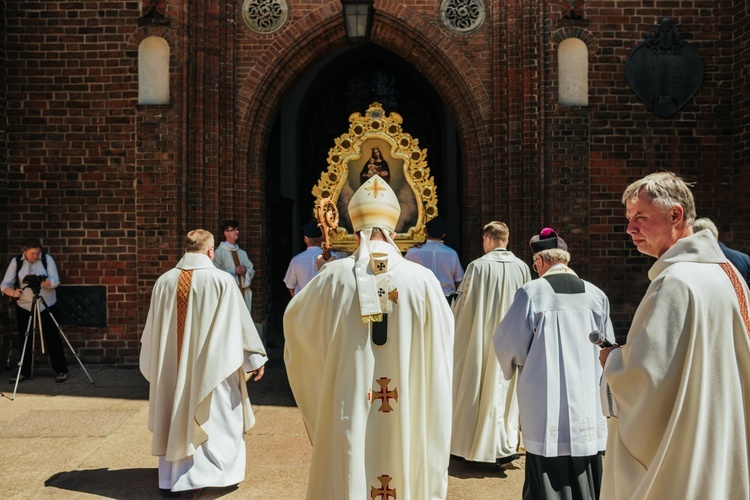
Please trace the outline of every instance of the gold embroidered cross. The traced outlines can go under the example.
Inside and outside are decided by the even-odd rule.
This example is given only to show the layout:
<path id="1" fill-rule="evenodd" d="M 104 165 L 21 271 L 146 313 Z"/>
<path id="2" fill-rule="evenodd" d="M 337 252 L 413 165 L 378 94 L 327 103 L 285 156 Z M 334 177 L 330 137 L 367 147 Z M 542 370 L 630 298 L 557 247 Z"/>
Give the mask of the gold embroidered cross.
<path id="1" fill-rule="evenodd" d="M 377 411 L 383 412 L 391 412 L 393 409 L 390 404 L 390 399 L 394 399 L 394 401 L 398 401 L 398 389 L 389 390 L 388 385 L 392 379 L 382 377 L 376 380 L 381 389 L 379 391 L 375 391 L 371 404 L 380 399 L 382 404 Z"/>
<path id="2" fill-rule="evenodd" d="M 389 475 L 382 475 L 377 478 L 381 484 L 381 488 L 376 488 L 371 485 L 371 491 L 370 496 L 371 500 L 375 500 L 379 498 L 383 500 L 387 500 L 391 498 L 395 500 L 397 499 L 395 487 L 394 490 L 390 488 L 389 484 L 392 479 Z"/>
<path id="3" fill-rule="evenodd" d="M 384 191 L 388 189 L 378 184 L 378 179 L 374 179 L 372 185 L 365 188 L 367 190 L 372 191 L 374 198 L 378 197 L 380 193 L 380 191 Z"/>

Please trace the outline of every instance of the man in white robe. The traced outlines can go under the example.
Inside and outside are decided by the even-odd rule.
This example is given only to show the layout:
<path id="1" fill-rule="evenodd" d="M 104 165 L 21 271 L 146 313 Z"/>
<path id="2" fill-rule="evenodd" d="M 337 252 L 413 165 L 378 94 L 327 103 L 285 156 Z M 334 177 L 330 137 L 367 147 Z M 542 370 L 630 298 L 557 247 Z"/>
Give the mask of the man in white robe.
<path id="1" fill-rule="evenodd" d="M 148 428 L 153 432 L 152 454 L 159 457 L 159 489 L 175 492 L 210 487 L 224 487 L 240 483 L 245 477 L 246 454 L 244 435 L 255 424 L 246 386 L 246 372 L 251 372 L 258 381 L 263 374 L 266 357 L 263 346 L 236 284 L 229 274 L 217 269 L 213 264 L 214 240 L 210 232 L 200 229 L 187 233 L 186 252 L 175 268 L 158 278 L 152 293 L 151 304 L 141 341 L 140 370 L 150 384 Z"/>
<path id="2" fill-rule="evenodd" d="M 680 177 L 668 172 L 659 172 L 648 176 L 630 185 L 622 195 L 628 221 L 627 231 L 640 252 L 658 258 L 648 273 L 651 283 L 635 314 L 625 345 L 601 350 L 604 367 L 604 409 L 611 415 L 602 489 L 602 499 L 750 499 L 750 342 L 748 338 L 748 289 L 707 229 L 693 235 L 692 224 L 695 219 L 695 206 L 690 189 Z"/>
<path id="3" fill-rule="evenodd" d="M 451 454 L 472 461 L 502 464 L 518 458 L 517 451 L 519 442 L 518 409 L 514 378 L 508 381 L 503 378 L 492 343 L 492 336 L 520 287 L 531 279 L 529 266 L 508 251 L 509 229 L 505 223 L 493 221 L 483 227 L 483 248 L 486 254 L 470 263 L 458 291 L 458 298 L 453 305 L 455 320 L 453 403 Z"/>
<path id="4" fill-rule="evenodd" d="M 598 499 L 602 475 L 602 452 L 606 445 L 607 431 L 599 397 L 599 383 L 602 371 L 599 361 L 599 348 L 590 342 L 589 335 L 595 329 L 611 341 L 615 338 L 609 315 L 610 309 L 608 298 L 599 288 L 577 276 L 568 265 L 570 258 L 566 243 L 551 228 L 546 228 L 531 239 L 535 271 L 541 276 L 519 289 L 510 308 L 494 334 L 494 346 L 505 378 L 512 378 L 517 370 L 521 428 L 527 453 L 523 498 L 529 500 Z"/>
<path id="5" fill-rule="evenodd" d="M 352 256 L 327 263 L 313 280 L 291 299 L 284 316 L 285 360 L 289 381 L 313 446 L 307 493 L 308 500 L 330 499 L 397 498 L 401 500 L 445 499 L 447 490 L 450 434 L 453 321 L 439 283 L 430 270 L 404 259 L 391 238 L 401 211 L 396 196 L 385 181 L 376 175 L 367 180 L 353 196 L 347 209 L 361 245 Z"/>
<path id="6" fill-rule="evenodd" d="M 251 282 L 254 275 L 254 268 L 245 250 L 241 249 L 237 243 L 239 236 L 239 223 L 235 220 L 224 221 L 223 228 L 224 239 L 215 250 L 214 263 L 216 267 L 225 271 L 232 275 L 243 296 L 248 312 L 252 312 L 252 297 Z"/>

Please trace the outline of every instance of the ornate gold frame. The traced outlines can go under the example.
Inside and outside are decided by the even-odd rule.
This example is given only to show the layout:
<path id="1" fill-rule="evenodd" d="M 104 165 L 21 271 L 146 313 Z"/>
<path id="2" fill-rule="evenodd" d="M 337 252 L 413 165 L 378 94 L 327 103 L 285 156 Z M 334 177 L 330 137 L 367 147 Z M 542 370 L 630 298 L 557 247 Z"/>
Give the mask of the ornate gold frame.
<path id="1" fill-rule="evenodd" d="M 394 240 L 402 252 L 425 240 L 425 223 L 438 215 L 436 188 L 427 163 L 427 149 L 420 149 L 418 140 L 402 130 L 402 117 L 394 111 L 387 115 L 380 104 L 376 102 L 371 104 L 363 117 L 358 111 L 349 116 L 350 125 L 349 131 L 334 140 L 335 144 L 328 152 L 328 169 L 322 173 L 317 185 L 311 190 L 315 198 L 315 214 L 322 199 L 329 198 L 338 205 L 343 225 L 347 225 L 348 215 L 346 209 L 347 199 L 353 192 L 358 178 L 353 178 L 350 171 L 359 169 L 366 161 L 362 152 L 370 146 L 374 149 L 381 149 L 381 155 L 392 162 L 392 186 L 402 204 L 402 217 Z M 334 250 L 353 252 L 357 247 L 356 236 L 347 227 L 340 226 L 330 237 Z M 347 196 L 342 198 L 342 192 Z"/>

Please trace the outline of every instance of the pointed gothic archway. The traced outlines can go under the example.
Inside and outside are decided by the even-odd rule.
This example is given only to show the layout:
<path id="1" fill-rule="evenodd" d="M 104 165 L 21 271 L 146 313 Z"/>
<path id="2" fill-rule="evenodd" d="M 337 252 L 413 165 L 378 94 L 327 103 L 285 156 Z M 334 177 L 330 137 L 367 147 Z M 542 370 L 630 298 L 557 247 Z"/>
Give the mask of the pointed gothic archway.
<path id="1" fill-rule="evenodd" d="M 283 155 L 292 155 L 293 161 L 301 151 L 291 144 L 282 141 L 282 123 L 289 123 L 292 131 L 298 135 L 302 126 L 298 112 L 305 95 L 292 91 L 304 82 L 309 86 L 322 67 L 356 49 L 347 45 L 341 23 L 340 12 L 321 7 L 314 16 L 305 16 L 306 27 L 289 31 L 274 40 L 274 50 L 265 52 L 268 57 L 256 60 L 240 89 L 237 101 L 242 122 L 236 138 L 235 165 L 242 166 L 232 174 L 244 177 L 247 183 L 246 202 L 234 210 L 254 222 L 245 233 L 252 243 L 247 246 L 256 265 L 254 315 L 271 341 L 275 335 L 281 340 L 281 329 L 277 322 L 285 302 L 279 299 L 272 305 L 276 287 L 283 286 L 281 279 L 294 249 L 294 244 L 300 240 L 298 215 L 300 207 L 291 206 L 298 190 L 296 179 L 292 193 L 268 190 L 269 186 L 280 185 L 280 181 L 272 179 L 289 173 L 281 171 Z M 407 16 L 381 12 L 371 43 L 384 49 L 410 73 L 424 76 L 433 95 L 439 95 L 445 124 L 455 122 L 456 156 L 465 167 L 452 186 L 461 201 L 460 229 L 451 230 L 456 238 L 461 238 L 460 250 L 471 254 L 479 246 L 478 242 L 466 238 L 470 228 L 478 227 L 486 201 L 496 200 L 496 183 L 483 181 L 481 173 L 493 162 L 493 150 L 483 138 L 493 121 L 489 92 L 482 83 L 481 76 L 451 41 L 445 40 L 438 45 L 430 42 L 442 37 L 439 31 L 425 16 Z M 269 255 L 273 248 L 265 243 L 272 240 L 283 241 L 288 254 Z M 349 120 L 346 114 L 343 126 L 329 140 L 345 131 Z M 279 213 L 284 221 L 281 226 L 271 225 Z M 360 113 L 373 101 L 364 98 Z M 405 117 L 405 129 L 414 135 Z M 439 194 L 442 203 L 447 197 Z"/>
<path id="2" fill-rule="evenodd" d="M 333 140 L 348 130 L 350 115 L 355 112 L 364 113 L 372 102 L 380 102 L 387 113 L 396 112 L 402 116 L 404 130 L 420 140 L 420 146 L 428 150 L 427 160 L 438 190 L 439 210 L 450 226 L 447 243 L 460 251 L 460 219 L 461 167 L 455 123 L 434 88 L 410 64 L 391 52 L 375 45 L 347 47 L 324 59 L 306 73 L 284 99 L 273 129 L 271 149 L 277 149 L 279 155 L 268 152 L 274 163 L 268 165 L 266 180 L 266 200 L 275 208 L 269 211 L 270 217 L 266 242 L 270 285 L 268 289 L 269 309 L 268 340 L 271 345 L 281 338 L 281 317 L 290 297 L 282 281 L 290 258 L 304 249 L 300 227 L 311 218 L 314 199 L 310 191 L 327 167 L 328 150 L 333 146 Z"/>

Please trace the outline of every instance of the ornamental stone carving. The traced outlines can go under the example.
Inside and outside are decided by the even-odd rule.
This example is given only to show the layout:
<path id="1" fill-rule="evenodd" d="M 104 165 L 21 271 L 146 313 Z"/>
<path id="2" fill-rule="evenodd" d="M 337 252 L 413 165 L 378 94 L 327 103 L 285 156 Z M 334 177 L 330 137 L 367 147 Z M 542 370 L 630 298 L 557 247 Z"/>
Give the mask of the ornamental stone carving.
<path id="1" fill-rule="evenodd" d="M 270 34 L 280 29 L 284 24 L 288 17 L 288 6 L 285 0 L 244 0 L 242 7 L 242 16 L 245 23 L 252 31 L 262 34 Z"/>
<path id="2" fill-rule="evenodd" d="M 440 7 L 440 13 L 442 21 L 447 28 L 457 33 L 462 34 L 470 33 L 478 29 L 484 22 L 486 15 L 485 6 L 483 0 L 442 0 Z"/>

